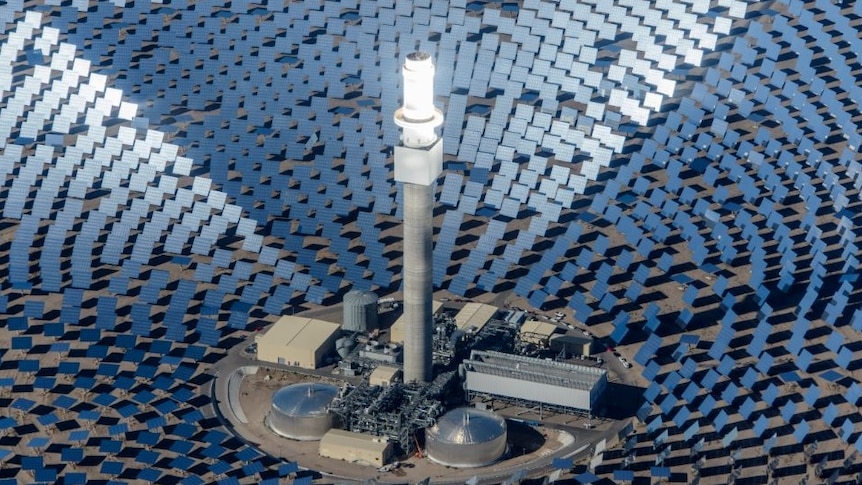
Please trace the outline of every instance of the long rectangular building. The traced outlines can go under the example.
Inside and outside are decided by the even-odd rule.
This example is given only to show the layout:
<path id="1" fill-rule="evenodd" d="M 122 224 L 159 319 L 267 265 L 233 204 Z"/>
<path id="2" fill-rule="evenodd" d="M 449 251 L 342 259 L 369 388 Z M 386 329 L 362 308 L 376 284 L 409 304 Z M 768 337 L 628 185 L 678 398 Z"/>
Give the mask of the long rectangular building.
<path id="1" fill-rule="evenodd" d="M 385 438 L 366 434 L 351 432 L 339 429 L 331 429 L 322 438 L 319 445 L 319 454 L 324 457 L 332 458 L 365 465 L 382 466 L 386 464 L 392 459 L 394 451 L 394 445 Z"/>
<path id="2" fill-rule="evenodd" d="M 466 373 L 466 387 L 469 392 L 496 396 L 514 400 L 526 401 L 587 412 L 593 411 L 607 384 L 607 371 L 596 368 L 491 351 L 473 351 L 469 359 L 463 362 Z"/>

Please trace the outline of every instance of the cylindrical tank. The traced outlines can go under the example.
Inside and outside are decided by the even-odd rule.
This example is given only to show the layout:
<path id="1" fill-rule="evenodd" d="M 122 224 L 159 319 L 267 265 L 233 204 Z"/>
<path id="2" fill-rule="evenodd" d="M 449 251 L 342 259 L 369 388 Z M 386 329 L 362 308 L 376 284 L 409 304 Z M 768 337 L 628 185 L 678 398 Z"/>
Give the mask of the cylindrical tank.
<path id="1" fill-rule="evenodd" d="M 329 411 L 329 405 L 338 394 L 338 387 L 325 383 L 312 382 L 293 384 L 280 389 L 273 394 L 268 423 L 270 428 L 279 435 L 296 440 L 320 440 L 323 436 L 333 425 L 333 416 Z"/>
<path id="2" fill-rule="evenodd" d="M 378 299 L 376 293 L 358 290 L 351 290 L 344 296 L 343 303 L 343 312 L 342 329 L 351 332 L 361 332 L 365 333 L 370 332 L 377 328 L 378 312 Z"/>
<path id="3" fill-rule="evenodd" d="M 507 429 L 504 419 L 492 412 L 473 408 L 462 407 L 453 410 L 445 414 L 432 426 L 426 430 L 425 452 L 429 459 L 440 464 L 452 467 L 476 467 L 488 465 L 496 461 L 505 453 L 507 444 Z"/>

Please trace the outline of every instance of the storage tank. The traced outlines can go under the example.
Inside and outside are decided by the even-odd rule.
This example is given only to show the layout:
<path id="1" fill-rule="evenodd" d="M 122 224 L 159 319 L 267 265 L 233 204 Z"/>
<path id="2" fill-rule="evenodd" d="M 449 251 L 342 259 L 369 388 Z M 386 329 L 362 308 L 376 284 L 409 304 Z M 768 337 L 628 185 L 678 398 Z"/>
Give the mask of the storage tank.
<path id="1" fill-rule="evenodd" d="M 351 332 L 360 332 L 367 333 L 377 329 L 378 311 L 378 298 L 375 293 L 361 290 L 351 290 L 344 296 L 343 303 L 343 312 L 342 329 Z"/>
<path id="2" fill-rule="evenodd" d="M 316 382 L 294 384 L 281 388 L 272 395 L 271 411 L 268 417 L 268 425 L 276 433 L 285 437 L 297 440 L 320 440 L 327 431 L 333 427 L 333 416 L 329 409 L 329 405 L 338 394 L 338 387 L 329 384 Z"/>
<path id="3" fill-rule="evenodd" d="M 453 410 L 440 417 L 436 423 L 426 430 L 425 454 L 434 462 L 451 467 L 476 467 L 488 465 L 496 461 L 505 453 L 507 445 L 507 429 L 504 419 L 492 412 L 473 408 L 462 407 Z"/>
<path id="4" fill-rule="evenodd" d="M 346 359 L 355 346 L 355 339 L 352 337 L 343 337 L 336 340 L 335 344 L 336 350 L 339 355 L 342 359 Z"/>

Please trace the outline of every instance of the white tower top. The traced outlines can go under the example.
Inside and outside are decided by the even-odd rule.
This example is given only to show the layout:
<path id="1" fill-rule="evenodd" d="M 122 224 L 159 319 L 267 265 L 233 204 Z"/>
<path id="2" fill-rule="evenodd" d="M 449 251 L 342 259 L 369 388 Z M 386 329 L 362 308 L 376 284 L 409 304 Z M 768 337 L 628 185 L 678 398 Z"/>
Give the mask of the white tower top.
<path id="1" fill-rule="evenodd" d="M 423 52 L 413 52 L 407 56 L 402 70 L 403 78 L 403 106 L 394 113 L 394 120 L 397 125 L 403 128 L 402 142 L 405 147 L 421 148 L 430 146 L 438 139 L 434 129 L 443 123 L 443 113 L 434 106 L 434 91 L 433 86 L 435 69 L 430 54 Z"/>
<path id="2" fill-rule="evenodd" d="M 402 71 L 403 75 L 403 106 L 394 112 L 394 122 L 402 129 L 401 144 L 395 147 L 394 177 L 396 181 L 429 186 L 435 183 L 442 171 L 442 146 L 435 129 L 443 123 L 443 113 L 434 106 L 434 66 L 430 54 L 422 52 L 414 52 L 407 55 Z"/>

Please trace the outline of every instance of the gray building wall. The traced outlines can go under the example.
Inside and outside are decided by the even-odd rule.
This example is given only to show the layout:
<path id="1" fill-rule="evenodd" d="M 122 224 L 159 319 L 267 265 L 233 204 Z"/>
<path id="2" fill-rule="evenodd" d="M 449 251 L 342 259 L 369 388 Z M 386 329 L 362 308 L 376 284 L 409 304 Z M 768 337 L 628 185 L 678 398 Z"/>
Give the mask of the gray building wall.
<path id="1" fill-rule="evenodd" d="M 606 375 L 602 377 L 591 390 L 583 390 L 487 374 L 471 371 L 466 371 L 466 386 L 468 391 L 472 392 L 488 394 L 509 398 L 526 400 L 587 411 L 592 411 L 606 385 Z"/>

